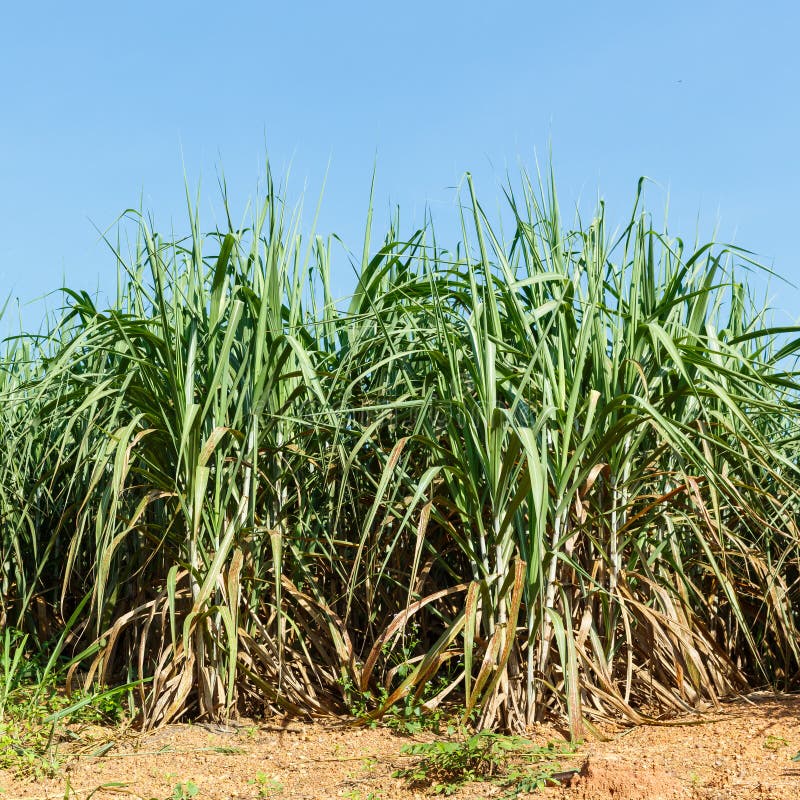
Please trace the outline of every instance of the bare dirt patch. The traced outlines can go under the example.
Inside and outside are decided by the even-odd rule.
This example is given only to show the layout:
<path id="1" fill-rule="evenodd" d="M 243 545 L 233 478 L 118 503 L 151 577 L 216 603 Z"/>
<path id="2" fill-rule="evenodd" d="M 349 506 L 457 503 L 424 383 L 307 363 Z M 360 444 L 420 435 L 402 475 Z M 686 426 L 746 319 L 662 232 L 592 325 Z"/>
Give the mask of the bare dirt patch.
<path id="1" fill-rule="evenodd" d="M 65 797 L 66 781 L 75 800 L 134 798 L 165 800 L 197 788 L 196 800 L 262 800 L 266 798 L 308 800 L 378 800 L 422 798 L 426 792 L 392 776 L 394 771 L 409 765 L 410 758 L 400 751 L 410 740 L 385 729 L 367 729 L 327 724 L 251 724 L 229 728 L 195 725 L 173 725 L 145 735 L 117 736 L 112 729 L 86 728 L 56 777 L 37 781 L 17 779 L 0 771 L 1 800 Z M 800 764 L 791 760 L 800 748 L 800 697 L 763 694 L 726 704 L 719 713 L 673 720 L 671 724 L 609 731 L 609 741 L 588 741 L 563 766 L 582 770 L 564 785 L 545 789 L 538 795 L 544 800 L 793 800 L 800 797 Z M 501 798 L 508 790 L 488 782 L 463 787 L 455 798 Z M 559 737 L 555 730 L 541 725 L 529 735 L 537 745 Z M 101 757 L 107 742 L 114 743 Z"/>
<path id="2" fill-rule="evenodd" d="M 562 793 L 565 797 L 571 797 L 575 800 L 594 800 L 594 798 L 623 798 L 627 800 L 676 800 L 685 796 L 680 781 L 670 773 L 654 768 L 648 770 L 635 768 L 621 759 L 608 757 L 590 757 L 585 763 L 579 775 L 575 776 L 568 784 L 569 790 Z"/>

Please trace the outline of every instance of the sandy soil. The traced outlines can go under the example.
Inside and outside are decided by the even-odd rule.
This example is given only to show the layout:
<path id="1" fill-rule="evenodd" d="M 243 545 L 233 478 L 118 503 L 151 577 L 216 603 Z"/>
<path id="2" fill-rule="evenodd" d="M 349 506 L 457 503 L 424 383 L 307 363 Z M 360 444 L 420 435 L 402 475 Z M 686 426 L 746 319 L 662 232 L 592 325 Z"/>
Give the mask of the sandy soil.
<path id="1" fill-rule="evenodd" d="M 168 799 L 192 782 L 197 788 L 196 800 L 262 800 L 266 798 L 309 800 L 378 800 L 424 798 L 425 788 L 413 787 L 391 773 L 409 764 L 411 757 L 399 752 L 410 740 L 385 729 L 365 729 L 321 724 L 250 724 L 226 729 L 197 725 L 174 725 L 145 735 L 131 734 L 121 737 L 104 728 L 83 729 L 79 751 L 65 758 L 60 776 L 40 781 L 18 780 L 0 771 L 0 799 L 64 798 L 66 786 L 76 800 L 119 798 Z M 692 716 L 668 724 L 610 731 L 608 741 L 589 741 L 561 765 L 581 771 L 564 785 L 545 789 L 536 796 L 546 800 L 800 800 L 800 763 L 790 760 L 800 749 L 800 696 L 751 695 L 701 719 Z M 488 782 L 463 787 L 455 798 L 502 798 L 504 790 Z M 556 731 L 542 726 L 531 732 L 530 738 L 541 745 L 559 737 Z M 107 742 L 112 745 L 101 757 L 95 755 Z"/>

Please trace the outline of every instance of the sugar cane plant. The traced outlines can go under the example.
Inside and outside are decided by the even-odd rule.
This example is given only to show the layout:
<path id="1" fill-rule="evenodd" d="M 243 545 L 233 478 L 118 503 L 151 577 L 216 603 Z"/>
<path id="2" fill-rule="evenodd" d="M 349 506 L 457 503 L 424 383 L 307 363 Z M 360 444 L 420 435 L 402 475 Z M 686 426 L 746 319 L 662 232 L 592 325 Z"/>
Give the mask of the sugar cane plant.
<path id="1" fill-rule="evenodd" d="M 108 241 L 120 274 L 116 299 L 106 309 L 81 290 L 65 289 L 65 311 L 40 335 L 9 339 L 3 356 L 2 557 L 2 620 L 42 638 L 88 597 L 83 621 L 70 635 L 75 652 L 88 648 L 80 679 L 116 684 L 139 679 L 140 719 L 149 727 L 188 715 L 225 718 L 245 706 L 311 716 L 341 710 L 357 696 L 374 719 L 404 700 L 432 709 L 449 697 L 458 701 L 464 721 L 517 732 L 547 715 L 564 715 L 578 738 L 586 721 L 615 715 L 641 721 L 644 705 L 687 710 L 756 683 L 796 684 L 798 676 L 798 429 L 797 330 L 773 327 L 741 279 L 752 266 L 745 251 L 706 245 L 693 248 L 653 228 L 639 190 L 629 224 L 611 234 L 602 204 L 587 226 L 563 224 L 552 182 L 523 177 L 506 191 L 512 233 L 507 239 L 485 214 L 467 177 L 458 246 L 443 249 L 430 226 L 405 236 L 396 222 L 373 249 L 370 209 L 355 290 L 348 305 L 334 298 L 330 272 L 332 239 L 303 234 L 300 213 L 290 214 L 270 177 L 256 210 L 237 224 L 224 197 L 226 227 L 206 233 L 192 202 L 185 237 L 160 237 L 144 215 L 133 215 L 138 236 L 129 253 Z"/>

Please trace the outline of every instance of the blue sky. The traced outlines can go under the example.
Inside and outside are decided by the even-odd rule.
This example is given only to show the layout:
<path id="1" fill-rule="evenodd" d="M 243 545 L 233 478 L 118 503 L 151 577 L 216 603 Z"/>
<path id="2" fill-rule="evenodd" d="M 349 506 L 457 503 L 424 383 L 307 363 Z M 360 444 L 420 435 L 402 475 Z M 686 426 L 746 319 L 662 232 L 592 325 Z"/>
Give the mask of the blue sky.
<path id="1" fill-rule="evenodd" d="M 800 282 L 796 234 L 800 205 L 800 49 L 796 43 L 800 10 L 791 3 L 682 2 L 662 3 L 385 2 L 138 3 L 9 4 L 4 8 L 0 42 L 0 287 L 20 302 L 25 326 L 38 326 L 43 306 L 30 301 L 61 285 L 111 290 L 116 267 L 93 227 L 105 228 L 141 198 L 161 229 L 184 229 L 183 167 L 192 186 L 201 181 L 205 227 L 212 228 L 218 169 L 224 169 L 234 207 L 243 208 L 263 170 L 265 151 L 279 177 L 291 164 L 290 198 L 305 192 L 309 220 L 330 161 L 319 229 L 336 232 L 358 252 L 373 165 L 377 159 L 376 220 L 379 228 L 396 202 L 409 229 L 421 221 L 427 205 L 444 231 L 455 216 L 453 188 L 467 169 L 475 174 L 484 206 L 496 207 L 506 171 L 552 154 L 563 208 L 590 207 L 600 193 L 614 222 L 627 218 L 639 175 L 651 177 L 647 203 L 659 216 L 669 196 L 669 230 L 691 240 L 697 231 L 749 247 L 782 276 Z M 800 317 L 799 292 L 773 281 L 769 291 L 784 324 Z M 343 253 L 334 265 L 341 294 L 350 288 L 350 268 Z M 759 277 L 753 287 L 763 293 L 767 284 Z"/>

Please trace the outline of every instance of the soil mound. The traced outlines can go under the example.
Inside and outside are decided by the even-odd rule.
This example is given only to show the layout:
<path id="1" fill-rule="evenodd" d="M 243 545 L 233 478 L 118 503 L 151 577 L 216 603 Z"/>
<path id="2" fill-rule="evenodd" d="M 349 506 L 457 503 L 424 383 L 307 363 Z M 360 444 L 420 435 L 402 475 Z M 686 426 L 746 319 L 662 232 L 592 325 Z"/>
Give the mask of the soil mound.
<path id="1" fill-rule="evenodd" d="M 653 765 L 651 769 L 639 769 L 616 758 L 603 758 L 594 757 L 588 759 L 579 773 L 572 778 L 564 794 L 565 800 L 604 800 L 608 798 L 615 800 L 678 800 L 685 797 L 679 781 L 670 773 L 658 769 Z"/>

